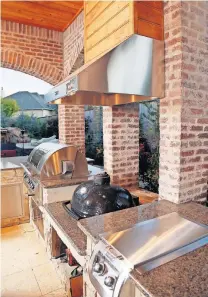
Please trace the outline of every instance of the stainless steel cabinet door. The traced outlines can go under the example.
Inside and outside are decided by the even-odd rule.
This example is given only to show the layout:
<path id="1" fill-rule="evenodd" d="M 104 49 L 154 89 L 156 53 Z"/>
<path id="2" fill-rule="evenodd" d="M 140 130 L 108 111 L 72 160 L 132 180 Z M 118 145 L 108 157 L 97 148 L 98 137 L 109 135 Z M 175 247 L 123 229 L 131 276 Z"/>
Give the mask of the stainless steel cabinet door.
<path id="1" fill-rule="evenodd" d="M 24 214 L 24 209 L 23 190 L 23 184 L 21 183 L 15 183 L 17 184 L 1 185 L 1 217 L 2 219 L 18 217 L 22 217 Z"/>

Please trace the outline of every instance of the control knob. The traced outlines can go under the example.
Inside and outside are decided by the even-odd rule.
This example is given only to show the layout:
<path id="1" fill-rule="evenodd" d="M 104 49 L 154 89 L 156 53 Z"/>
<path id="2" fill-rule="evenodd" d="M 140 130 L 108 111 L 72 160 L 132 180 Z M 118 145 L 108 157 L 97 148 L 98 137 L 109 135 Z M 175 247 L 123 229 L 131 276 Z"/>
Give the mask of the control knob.
<path id="1" fill-rule="evenodd" d="M 94 268 L 93 266 L 93 271 L 97 273 L 102 274 L 105 270 L 105 265 L 102 263 L 95 263 Z"/>
<path id="2" fill-rule="evenodd" d="M 112 276 L 107 276 L 104 280 L 104 284 L 108 287 L 112 287 L 113 286 L 115 282 L 115 278 L 111 277 Z"/>

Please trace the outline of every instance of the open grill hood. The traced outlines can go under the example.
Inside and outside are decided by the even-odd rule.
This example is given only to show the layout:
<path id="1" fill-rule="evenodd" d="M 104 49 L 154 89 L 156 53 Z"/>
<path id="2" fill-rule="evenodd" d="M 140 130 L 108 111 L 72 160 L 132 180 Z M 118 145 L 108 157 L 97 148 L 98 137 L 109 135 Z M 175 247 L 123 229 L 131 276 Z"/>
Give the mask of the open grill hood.
<path id="1" fill-rule="evenodd" d="M 90 105 L 107 106 L 118 105 L 164 97 L 164 42 L 135 34 L 100 58 L 85 65 L 54 87 L 45 97 L 48 102 L 56 104 L 73 105 Z"/>

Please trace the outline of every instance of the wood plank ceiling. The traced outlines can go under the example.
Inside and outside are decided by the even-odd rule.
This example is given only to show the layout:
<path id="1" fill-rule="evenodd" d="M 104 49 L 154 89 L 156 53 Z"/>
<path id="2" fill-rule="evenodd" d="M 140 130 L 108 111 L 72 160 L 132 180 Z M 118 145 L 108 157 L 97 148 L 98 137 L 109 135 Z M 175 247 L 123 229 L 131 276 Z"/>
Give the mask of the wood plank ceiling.
<path id="1" fill-rule="evenodd" d="M 63 32 L 73 21 L 83 8 L 83 1 L 38 1 L 1 1 L 1 19 L 6 20 L 12 21 L 24 24 L 36 26 L 55 30 Z"/>

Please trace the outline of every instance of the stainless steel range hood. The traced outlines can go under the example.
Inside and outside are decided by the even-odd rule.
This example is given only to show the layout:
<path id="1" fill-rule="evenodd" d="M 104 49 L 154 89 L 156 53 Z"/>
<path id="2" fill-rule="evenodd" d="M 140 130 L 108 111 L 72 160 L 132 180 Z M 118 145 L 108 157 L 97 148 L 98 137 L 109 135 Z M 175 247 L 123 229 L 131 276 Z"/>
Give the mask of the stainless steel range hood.
<path id="1" fill-rule="evenodd" d="M 128 39 L 100 58 L 87 64 L 86 64 L 52 89 L 45 97 L 48 102 L 57 104 L 72 105 L 91 105 L 108 106 L 117 105 L 164 97 L 164 42 L 150 38 L 138 35 L 132 35 Z"/>

